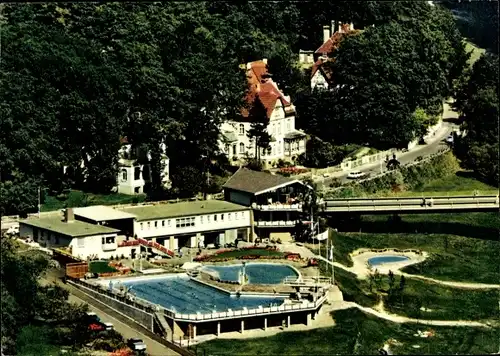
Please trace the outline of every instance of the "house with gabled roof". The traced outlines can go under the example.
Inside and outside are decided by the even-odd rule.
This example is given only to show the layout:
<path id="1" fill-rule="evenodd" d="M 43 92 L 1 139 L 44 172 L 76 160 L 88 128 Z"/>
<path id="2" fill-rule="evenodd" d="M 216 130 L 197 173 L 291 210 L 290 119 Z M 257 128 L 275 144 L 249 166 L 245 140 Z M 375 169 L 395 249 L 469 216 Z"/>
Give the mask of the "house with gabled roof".
<path id="1" fill-rule="evenodd" d="M 323 43 L 314 53 L 314 63 L 311 74 L 311 89 L 326 89 L 333 88 L 332 73 L 328 65 L 324 64 L 335 60 L 329 56 L 339 47 L 341 42 L 345 37 L 346 35 L 359 33 L 361 30 L 355 30 L 353 23 L 345 24 L 338 23 L 337 31 L 333 33 L 334 29 L 334 25 L 332 21 L 331 32 L 329 26 L 323 26 Z"/>
<path id="2" fill-rule="evenodd" d="M 279 239 L 286 241 L 292 239 L 292 232 L 297 222 L 302 219 L 302 203 L 300 200 L 305 190 L 313 189 L 299 180 L 265 172 L 251 170 L 246 168 L 240 168 L 236 173 L 227 180 L 223 187 L 225 200 L 234 203 L 253 208 L 253 224 L 255 235 L 259 238 L 263 239 L 270 238 Z"/>
<path id="3" fill-rule="evenodd" d="M 272 138 L 268 151 L 261 149 L 260 155 L 266 164 L 274 164 L 279 159 L 294 161 L 300 154 L 305 152 L 306 134 L 295 128 L 295 108 L 291 101 L 290 96 L 286 96 L 279 88 L 276 82 L 272 80 L 271 75 L 268 71 L 267 59 L 247 63 L 245 69 L 247 74 L 249 89 L 245 100 L 248 105 L 241 110 L 241 116 L 237 118 L 231 118 L 223 123 L 221 127 L 221 134 L 220 147 L 232 163 L 239 164 L 248 156 L 253 157 L 255 153 L 255 141 L 247 135 L 252 123 L 252 119 L 249 112 L 251 107 L 258 101 L 264 106 L 267 112 L 268 125 L 267 130 Z"/>

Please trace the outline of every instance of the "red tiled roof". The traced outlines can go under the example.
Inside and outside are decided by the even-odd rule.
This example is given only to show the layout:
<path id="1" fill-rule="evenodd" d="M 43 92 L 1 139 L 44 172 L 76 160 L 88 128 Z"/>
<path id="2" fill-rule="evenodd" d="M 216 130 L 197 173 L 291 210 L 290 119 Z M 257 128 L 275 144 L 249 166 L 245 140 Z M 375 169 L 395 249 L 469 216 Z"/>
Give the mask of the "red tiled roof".
<path id="1" fill-rule="evenodd" d="M 278 88 L 276 84 L 269 78 L 264 78 L 266 74 L 269 74 L 267 67 L 267 64 L 262 61 L 250 62 L 250 69 L 247 69 L 247 76 L 250 89 L 245 100 L 250 107 L 256 100 L 260 100 L 261 102 L 267 110 L 268 119 L 270 117 L 275 107 L 277 99 L 279 99 L 284 107 L 292 105 L 286 100 L 282 92 Z M 247 119 L 249 115 L 249 110 L 245 107 L 242 111 L 242 116 Z"/>
<path id="2" fill-rule="evenodd" d="M 351 29 L 349 24 L 343 24 L 341 27 L 341 31 L 336 32 L 325 42 L 314 52 L 320 54 L 328 54 L 332 52 L 338 48 L 341 42 L 345 35 L 350 34 L 355 34 L 360 32 L 360 30 Z"/>
<path id="3" fill-rule="evenodd" d="M 333 59 L 329 59 L 326 61 L 319 59 L 319 60 L 315 62 L 312 68 L 311 77 L 313 77 L 318 70 L 320 70 L 322 74 L 330 84 L 332 79 L 333 75 L 333 74 L 330 67 L 323 65 L 327 62 L 332 62 L 335 60 Z"/>

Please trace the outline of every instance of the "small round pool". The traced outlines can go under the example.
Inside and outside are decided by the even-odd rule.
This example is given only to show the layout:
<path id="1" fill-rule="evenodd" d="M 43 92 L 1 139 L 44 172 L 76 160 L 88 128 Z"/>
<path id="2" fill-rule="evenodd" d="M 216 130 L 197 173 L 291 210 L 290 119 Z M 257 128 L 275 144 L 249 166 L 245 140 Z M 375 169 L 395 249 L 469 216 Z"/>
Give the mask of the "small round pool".
<path id="1" fill-rule="evenodd" d="M 404 261 L 409 260 L 409 258 L 405 256 L 379 256 L 377 257 L 373 257 L 369 259 L 368 260 L 368 264 L 372 266 L 383 265 L 381 264 L 400 262 Z"/>
<path id="2" fill-rule="evenodd" d="M 285 278 L 290 277 L 298 278 L 299 275 L 295 269 L 288 265 L 283 264 L 261 263 L 247 263 L 245 269 L 249 284 L 281 284 Z M 203 270 L 216 272 L 221 280 L 230 281 L 238 281 L 239 274 L 243 267 L 242 263 L 237 265 L 217 266 L 212 265 L 203 267 Z"/>

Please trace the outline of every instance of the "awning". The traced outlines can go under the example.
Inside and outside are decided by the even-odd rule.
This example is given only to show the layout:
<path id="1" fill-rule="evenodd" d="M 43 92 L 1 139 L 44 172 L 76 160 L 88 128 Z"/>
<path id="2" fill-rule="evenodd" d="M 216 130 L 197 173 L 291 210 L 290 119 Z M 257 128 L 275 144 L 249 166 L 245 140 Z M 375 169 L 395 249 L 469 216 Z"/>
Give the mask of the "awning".
<path id="1" fill-rule="evenodd" d="M 289 133 L 285 134 L 284 139 L 287 140 L 291 140 L 306 137 L 306 134 L 303 132 L 296 130 L 293 131 Z"/>

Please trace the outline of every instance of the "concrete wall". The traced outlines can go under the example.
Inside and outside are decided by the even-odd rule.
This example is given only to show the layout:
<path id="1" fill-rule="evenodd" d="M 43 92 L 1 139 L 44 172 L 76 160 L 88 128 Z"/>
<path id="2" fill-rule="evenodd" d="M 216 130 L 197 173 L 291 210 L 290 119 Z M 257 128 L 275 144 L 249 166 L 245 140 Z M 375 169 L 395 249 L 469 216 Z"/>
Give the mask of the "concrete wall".
<path id="1" fill-rule="evenodd" d="M 116 310 L 125 315 L 133 319 L 138 323 L 146 328 L 154 333 L 154 318 L 153 314 L 144 311 L 137 308 L 132 305 L 127 304 L 118 300 L 76 283 L 69 281 L 72 285 L 101 302 Z"/>

